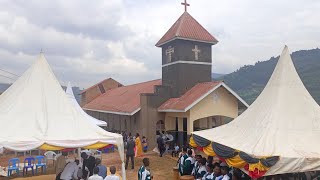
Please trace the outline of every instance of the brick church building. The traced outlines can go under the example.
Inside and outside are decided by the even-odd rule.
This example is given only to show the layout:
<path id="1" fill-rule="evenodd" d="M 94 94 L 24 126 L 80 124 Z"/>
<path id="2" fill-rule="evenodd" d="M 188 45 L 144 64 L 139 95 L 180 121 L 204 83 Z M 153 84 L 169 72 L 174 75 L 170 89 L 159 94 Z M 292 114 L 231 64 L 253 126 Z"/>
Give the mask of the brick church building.
<path id="1" fill-rule="evenodd" d="M 159 79 L 125 86 L 118 82 L 110 78 L 103 81 L 87 89 L 82 92 L 82 107 L 91 115 L 98 119 L 106 121 L 108 124 L 107 130 L 127 131 L 133 133 L 139 132 L 141 136 L 147 136 L 149 143 L 149 147 L 152 148 L 156 146 L 156 131 L 165 131 L 173 135 L 177 143 L 181 145 L 187 142 L 188 135 L 193 131 L 203 129 L 212 128 L 226 123 L 238 116 L 239 110 L 248 107 L 247 103 L 222 81 L 212 81 L 212 46 L 218 43 L 217 39 L 213 36 L 202 26 L 186 11 L 185 11 L 157 43 L 156 46 L 162 49 L 162 79 Z"/>

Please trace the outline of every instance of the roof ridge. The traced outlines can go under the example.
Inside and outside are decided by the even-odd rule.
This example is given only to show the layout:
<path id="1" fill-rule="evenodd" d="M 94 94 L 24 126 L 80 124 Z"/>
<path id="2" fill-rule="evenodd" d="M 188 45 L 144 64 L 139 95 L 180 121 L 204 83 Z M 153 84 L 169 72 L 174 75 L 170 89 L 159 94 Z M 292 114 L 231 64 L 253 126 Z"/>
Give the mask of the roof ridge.
<path id="1" fill-rule="evenodd" d="M 185 19 L 185 16 L 189 14 L 186 12 L 184 12 L 180 17 L 177 22 L 178 22 L 179 25 L 178 26 L 177 30 L 175 34 L 175 36 L 178 36 L 176 37 L 180 36 L 180 33 L 181 27 Z"/>
<path id="2" fill-rule="evenodd" d="M 217 83 L 221 83 L 225 81 L 222 80 L 218 80 L 220 81 L 214 81 L 200 82 L 195 85 L 202 84 L 208 84 Z"/>
<path id="3" fill-rule="evenodd" d="M 121 85 L 124 86 L 123 84 L 116 80 L 111 77 L 110 77 L 108 78 L 107 78 L 98 82 L 99 83 L 96 83 L 93 85 L 81 91 L 80 94 L 81 94 L 89 90 L 90 89 L 91 89 L 96 86 L 108 80 L 112 80 L 115 81 Z"/>
<path id="4" fill-rule="evenodd" d="M 151 83 L 150 82 L 162 80 L 163 79 L 154 79 L 156 80 L 151 80 L 143 82 L 132 84 L 128 85 L 124 85 L 120 87 L 112 88 L 113 89 L 106 90 L 106 92 L 98 96 L 98 97 L 114 90 L 118 90 L 119 89 L 128 87 L 135 86 L 147 83 Z"/>
<path id="5" fill-rule="evenodd" d="M 161 79 L 153 79 L 155 80 L 150 80 L 146 81 L 133 84 L 121 86 L 124 87 L 125 87 L 137 85 L 151 82 L 156 81 L 163 80 Z M 120 88 L 121 88 L 121 87 L 117 87 Z M 117 89 L 116 87 L 115 89 Z"/>

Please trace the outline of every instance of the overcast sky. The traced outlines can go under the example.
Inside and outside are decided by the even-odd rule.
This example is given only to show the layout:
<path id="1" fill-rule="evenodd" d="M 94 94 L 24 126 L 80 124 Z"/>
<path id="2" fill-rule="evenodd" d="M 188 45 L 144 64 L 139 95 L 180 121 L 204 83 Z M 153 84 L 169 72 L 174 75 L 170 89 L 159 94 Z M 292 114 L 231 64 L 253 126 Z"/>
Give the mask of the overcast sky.
<path id="1" fill-rule="evenodd" d="M 154 45 L 178 18 L 183 12 L 183 8 L 180 4 L 181 0 L 51 0 L 0 0 L 0 68 L 20 75 L 30 66 L 42 48 L 55 74 L 63 85 L 69 80 L 75 85 L 85 88 L 110 76 L 124 84 L 128 84 L 160 78 L 161 74 L 161 51 Z M 229 73 L 246 64 L 252 64 L 260 60 L 266 60 L 273 56 L 278 56 L 286 43 L 291 51 L 319 47 L 320 37 L 320 0 L 267 0 L 263 1 L 251 0 L 189 0 L 190 5 L 188 12 L 196 19 L 214 36 L 220 41 L 213 48 L 213 73 Z M 13 81 L 0 76 L 0 82 L 11 82 Z M 15 76 L 0 71 L 0 75 L 5 75 L 15 79 Z"/>

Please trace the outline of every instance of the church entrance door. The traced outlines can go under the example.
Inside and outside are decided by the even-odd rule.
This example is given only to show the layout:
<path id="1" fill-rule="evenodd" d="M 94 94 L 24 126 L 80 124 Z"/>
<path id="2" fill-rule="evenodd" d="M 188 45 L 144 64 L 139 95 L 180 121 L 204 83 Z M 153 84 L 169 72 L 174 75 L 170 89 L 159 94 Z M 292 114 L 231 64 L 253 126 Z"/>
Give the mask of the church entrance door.
<path id="1" fill-rule="evenodd" d="M 183 145 L 186 145 L 187 141 L 187 118 L 183 118 L 183 135 L 182 133 L 183 139 Z"/>

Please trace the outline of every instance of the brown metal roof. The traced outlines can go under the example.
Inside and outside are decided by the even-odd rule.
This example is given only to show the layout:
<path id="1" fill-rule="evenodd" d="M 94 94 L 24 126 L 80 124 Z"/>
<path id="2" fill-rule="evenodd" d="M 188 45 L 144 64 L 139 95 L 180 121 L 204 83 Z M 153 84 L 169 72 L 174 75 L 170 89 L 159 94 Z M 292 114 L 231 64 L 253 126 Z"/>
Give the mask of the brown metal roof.
<path id="1" fill-rule="evenodd" d="M 147 93 L 154 93 L 154 86 L 162 84 L 161 78 L 160 80 L 156 80 L 125 86 L 113 89 L 108 90 L 103 94 L 98 97 L 89 103 L 82 107 L 86 110 L 91 110 L 101 112 L 111 113 L 115 114 L 132 115 L 140 109 L 140 94 Z"/>
<path id="2" fill-rule="evenodd" d="M 181 97 L 177 98 L 172 98 L 168 100 L 164 103 L 158 108 L 158 111 L 168 111 L 172 110 L 177 111 L 185 111 L 187 107 L 191 105 L 209 92 L 222 82 L 223 81 L 213 81 L 215 82 L 210 82 L 200 83 L 196 85 L 193 87 L 183 95 Z"/>
<path id="3" fill-rule="evenodd" d="M 180 17 L 171 27 L 165 34 L 157 43 L 156 46 L 159 47 L 168 42 L 175 39 L 183 39 L 197 41 L 215 44 L 218 42 L 216 38 L 211 35 L 205 28 L 201 26 L 201 24 L 196 21 L 188 12 L 184 12 Z"/>

